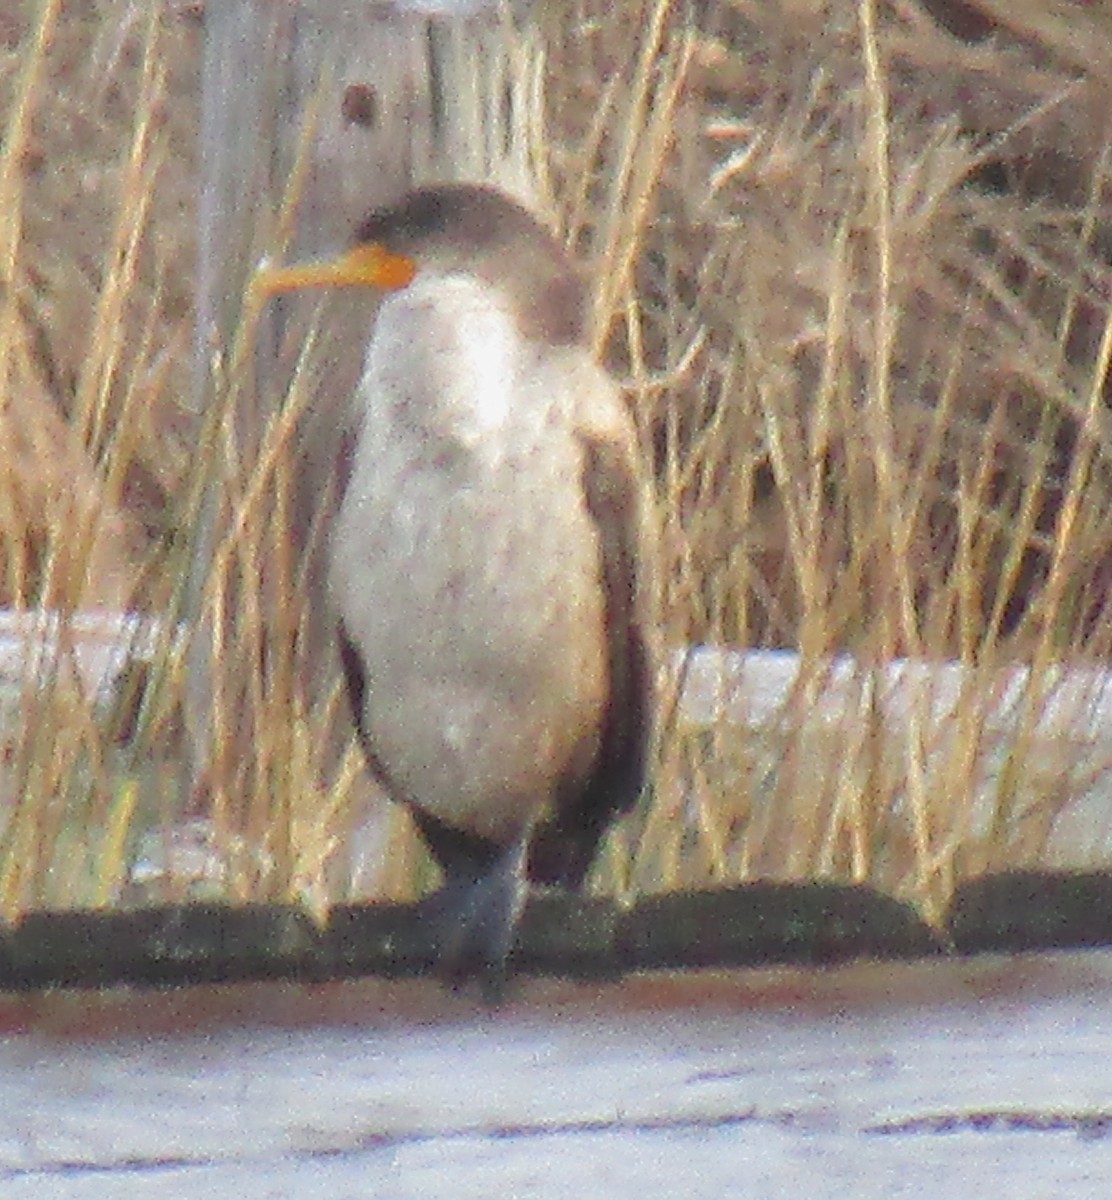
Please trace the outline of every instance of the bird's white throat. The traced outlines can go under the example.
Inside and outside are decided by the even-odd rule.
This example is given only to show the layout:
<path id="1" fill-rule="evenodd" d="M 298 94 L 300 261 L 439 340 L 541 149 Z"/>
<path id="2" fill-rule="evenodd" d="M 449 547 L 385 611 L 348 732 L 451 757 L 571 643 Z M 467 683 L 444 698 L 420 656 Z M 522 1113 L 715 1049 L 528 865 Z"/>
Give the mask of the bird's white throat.
<path id="1" fill-rule="evenodd" d="M 532 421 L 538 414 L 516 411 L 513 402 L 532 370 L 535 352 L 520 334 L 513 315 L 499 290 L 467 274 L 431 274 L 419 276 L 408 288 L 389 297 L 382 305 L 366 363 L 364 386 L 371 424 L 376 416 L 444 438 L 470 450 L 489 444 L 493 450 L 505 436 L 512 438 L 511 423 Z"/>

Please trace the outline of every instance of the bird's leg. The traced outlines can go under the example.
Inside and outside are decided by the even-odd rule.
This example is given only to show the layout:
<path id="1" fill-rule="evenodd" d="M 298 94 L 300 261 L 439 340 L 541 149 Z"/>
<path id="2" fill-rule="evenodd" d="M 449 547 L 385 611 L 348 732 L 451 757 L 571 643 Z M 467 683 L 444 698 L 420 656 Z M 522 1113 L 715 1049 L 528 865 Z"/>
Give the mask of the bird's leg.
<path id="1" fill-rule="evenodd" d="M 527 833 L 500 854 L 483 874 L 450 874 L 441 890 L 431 898 L 436 914 L 439 972 L 446 981 L 457 987 L 472 978 L 478 979 L 483 998 L 487 1003 L 498 1004 L 503 997 L 508 973 L 507 964 L 528 890 L 525 867 L 528 838 Z"/>

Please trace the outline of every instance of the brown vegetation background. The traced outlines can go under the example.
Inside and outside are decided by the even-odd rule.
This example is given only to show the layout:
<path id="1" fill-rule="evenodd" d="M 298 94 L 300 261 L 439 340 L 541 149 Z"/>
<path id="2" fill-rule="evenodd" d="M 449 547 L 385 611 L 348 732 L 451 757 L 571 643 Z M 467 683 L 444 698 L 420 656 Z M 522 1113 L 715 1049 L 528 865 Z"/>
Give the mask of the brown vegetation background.
<path id="1" fill-rule="evenodd" d="M 551 190 L 567 235 L 598 273 L 608 361 L 627 383 L 655 464 L 666 537 L 666 622 L 671 642 L 798 648 L 808 660 L 845 650 L 872 664 L 900 655 L 960 659 L 972 666 L 1105 660 L 1109 646 L 1106 591 L 1112 575 L 1112 442 L 1108 398 L 1112 240 L 1108 113 L 1112 110 L 1112 5 L 1018 0 L 717 1 L 669 11 L 633 0 L 618 7 L 580 0 L 546 7 Z M 0 606 L 169 610 L 179 586 L 199 427 L 189 375 L 202 3 L 50 0 L 0 15 Z M 753 794 L 741 776 L 728 776 L 738 796 L 707 817 L 689 758 L 671 768 L 673 798 L 662 808 L 697 846 L 691 869 L 650 872 L 683 881 L 814 870 L 871 879 L 880 842 L 921 885 L 995 862 L 986 848 L 958 862 L 948 816 L 935 830 L 903 785 L 847 809 L 843 785 L 794 858 L 775 820 L 753 846 Z M 631 128 L 655 108 L 669 117 L 634 168 L 647 221 L 633 262 L 615 261 L 606 199 Z M 632 111 L 618 82 L 655 12 L 667 25 L 647 111 Z"/>
<path id="2" fill-rule="evenodd" d="M 827 649 L 861 645 L 887 624 L 894 649 L 968 654 L 1003 639 L 1032 641 L 1045 619 L 1036 602 L 1063 553 L 1055 538 L 1071 473 L 1084 488 L 1083 552 L 1070 550 L 1067 611 L 1056 611 L 1059 643 L 1080 649 L 1098 638 L 1109 545 L 1101 535 L 1109 437 L 1100 356 L 1108 303 L 1108 112 L 1112 19 L 1105 4 L 912 3 L 877 5 L 873 32 L 881 77 L 872 79 L 858 4 L 749 3 L 705 5 L 654 195 L 650 234 L 637 268 L 635 350 L 626 322 L 615 321 L 610 351 L 619 371 L 634 358 L 659 376 L 645 403 L 683 552 L 671 617 L 689 638 L 796 646 L 818 622 Z M 39 29 L 34 4 L 2 19 L 0 102 L 10 128 L 4 163 L 7 302 L 15 329 L 5 397 L 0 602 L 14 606 L 49 600 L 44 570 L 79 529 L 89 569 L 52 577 L 60 604 L 160 604 L 167 586 L 141 567 L 174 529 L 195 427 L 189 372 L 202 5 L 73 0 L 52 21 L 40 91 L 20 114 L 21 65 Z M 590 126 L 623 116 L 605 85 L 630 50 L 611 15 L 582 6 L 561 16 L 551 54 L 549 119 L 558 204 L 582 242 L 592 236 L 591 186 L 582 169 L 586 133 L 602 167 L 615 131 Z M 890 550 L 900 549 L 906 583 L 894 585 Z"/>

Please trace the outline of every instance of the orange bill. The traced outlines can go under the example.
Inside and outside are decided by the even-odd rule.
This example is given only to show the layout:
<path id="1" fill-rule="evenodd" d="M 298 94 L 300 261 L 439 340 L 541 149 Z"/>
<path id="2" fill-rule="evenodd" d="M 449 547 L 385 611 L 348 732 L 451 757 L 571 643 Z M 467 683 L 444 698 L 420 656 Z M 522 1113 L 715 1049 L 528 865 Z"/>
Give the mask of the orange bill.
<path id="1" fill-rule="evenodd" d="M 363 286 L 395 290 L 409 285 L 416 273 L 416 262 L 411 258 L 390 252 L 378 243 L 369 242 L 358 245 L 333 258 L 310 261 L 285 267 L 262 266 L 256 273 L 252 285 L 257 292 L 267 296 L 297 289 L 323 287 Z"/>

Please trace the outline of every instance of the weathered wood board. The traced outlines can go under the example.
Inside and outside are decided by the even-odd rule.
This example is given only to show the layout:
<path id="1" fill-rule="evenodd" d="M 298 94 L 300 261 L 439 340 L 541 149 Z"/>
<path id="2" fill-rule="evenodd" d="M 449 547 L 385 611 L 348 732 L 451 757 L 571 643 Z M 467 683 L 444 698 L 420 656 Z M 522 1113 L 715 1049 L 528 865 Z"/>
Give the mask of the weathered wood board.
<path id="1" fill-rule="evenodd" d="M 475 1198 L 530 1196 L 532 1200 L 781 1199 L 866 1200 L 912 1197 L 1104 1200 L 1112 1173 L 1112 955 L 1086 953 L 895 965 L 642 975 L 618 985 L 531 983 L 516 1004 L 493 1015 L 420 982 L 287 987 L 258 985 L 151 993 L 64 994 L 0 1000 L 0 1189 L 6 1200 L 186 1200 L 233 1195 L 243 1200 Z"/>

